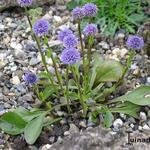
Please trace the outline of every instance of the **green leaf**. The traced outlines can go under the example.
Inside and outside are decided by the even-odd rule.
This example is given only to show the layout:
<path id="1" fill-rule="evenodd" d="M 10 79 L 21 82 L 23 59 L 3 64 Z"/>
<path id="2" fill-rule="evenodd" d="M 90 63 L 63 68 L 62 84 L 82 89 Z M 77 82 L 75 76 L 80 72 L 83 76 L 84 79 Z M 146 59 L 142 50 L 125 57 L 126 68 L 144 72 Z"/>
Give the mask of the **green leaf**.
<path id="1" fill-rule="evenodd" d="M 114 119 L 114 118 L 111 112 L 107 109 L 105 114 L 104 115 L 104 125 L 107 129 L 108 128 L 111 126 Z"/>
<path id="2" fill-rule="evenodd" d="M 44 121 L 44 119 L 45 115 L 40 115 L 40 116 L 36 118 L 29 122 L 25 128 L 24 134 L 26 142 L 29 144 L 34 144 L 37 139 L 39 136 L 42 130 L 43 125 Z"/>
<path id="3" fill-rule="evenodd" d="M 118 62 L 114 60 L 104 60 L 96 69 L 96 82 L 103 82 L 114 81 L 118 81 L 120 77 L 121 77 L 123 72 L 123 68 L 121 64 Z"/>
<path id="4" fill-rule="evenodd" d="M 113 113 L 121 113 L 130 115 L 136 118 L 138 118 L 138 114 L 137 114 L 140 110 L 140 106 L 134 104 L 129 102 L 127 102 L 123 103 L 118 105 L 118 103 L 115 108 L 109 108 L 109 110 Z"/>
<path id="5" fill-rule="evenodd" d="M 27 123 L 23 118 L 22 120 L 22 116 L 21 118 L 17 113 L 13 112 L 7 112 L 9 113 L 5 113 L 0 119 L 9 123 L 19 128 L 24 128 Z"/>
<path id="6" fill-rule="evenodd" d="M 12 135 L 17 135 L 23 133 L 24 129 L 25 128 L 19 128 L 16 126 L 5 121 L 1 120 L 0 121 L 0 127 L 4 132 L 9 134 Z"/>
<path id="7" fill-rule="evenodd" d="M 22 107 L 20 107 L 16 109 L 15 112 L 16 113 L 21 117 L 27 122 L 28 122 L 41 115 L 41 114 L 45 114 L 47 112 L 40 110 L 36 110 L 32 109 L 29 111 L 26 109 Z"/>
<path id="8" fill-rule="evenodd" d="M 29 12 L 29 14 L 34 20 L 38 18 L 38 16 L 39 18 L 41 14 L 42 16 L 42 9 L 43 8 L 39 7 L 35 9 L 30 9 Z"/>
<path id="9" fill-rule="evenodd" d="M 123 101 L 122 102 L 128 101 L 137 105 L 143 106 L 148 105 L 150 105 L 150 86 L 142 86 L 134 90 L 133 91 L 126 94 L 113 100 L 111 101 L 113 102 Z"/>
<path id="10" fill-rule="evenodd" d="M 5 113 L 0 119 L 0 128 L 5 132 L 12 135 L 16 135 L 22 133 L 27 123 L 25 120 L 16 113 L 14 112 L 7 112 L 9 113 Z"/>
<path id="11" fill-rule="evenodd" d="M 40 91 L 40 95 L 42 99 L 42 101 L 43 101 L 47 100 L 54 92 L 54 90 L 52 86 L 50 86 L 46 87 L 41 93 Z"/>
<path id="12" fill-rule="evenodd" d="M 90 77 L 90 81 L 89 86 L 91 90 L 93 86 L 96 78 L 96 70 L 98 66 L 102 64 L 104 60 L 103 61 L 102 57 L 100 57 L 98 53 L 94 53 L 94 67 L 92 68 L 92 72 Z"/>
<path id="13" fill-rule="evenodd" d="M 74 1 L 72 1 L 67 4 L 67 8 L 70 10 L 74 9 L 77 5 L 78 7 L 78 3 Z"/>

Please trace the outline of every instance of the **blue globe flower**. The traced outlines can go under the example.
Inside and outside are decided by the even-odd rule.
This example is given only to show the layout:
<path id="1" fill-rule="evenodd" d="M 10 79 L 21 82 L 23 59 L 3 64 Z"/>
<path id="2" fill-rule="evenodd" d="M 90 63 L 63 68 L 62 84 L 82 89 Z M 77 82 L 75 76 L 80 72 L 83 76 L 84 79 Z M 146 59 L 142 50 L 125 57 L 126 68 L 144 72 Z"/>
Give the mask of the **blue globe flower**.
<path id="1" fill-rule="evenodd" d="M 64 28 L 64 29 L 60 31 L 57 38 L 59 39 L 57 40 L 63 41 L 65 37 L 71 34 L 73 34 L 73 32 L 67 28 Z"/>
<path id="2" fill-rule="evenodd" d="M 77 7 L 72 10 L 72 15 L 74 20 L 82 19 L 84 17 L 84 13 L 83 8 Z"/>
<path id="3" fill-rule="evenodd" d="M 49 28 L 49 24 L 47 20 L 43 19 L 39 19 L 41 20 L 36 21 L 34 25 L 33 26 L 33 30 L 35 34 L 35 35 L 39 36 L 39 37 L 44 35 L 48 35 Z"/>
<path id="4" fill-rule="evenodd" d="M 85 4 L 83 7 L 84 15 L 88 17 L 93 17 L 97 14 L 97 10 L 98 10 L 96 5 L 92 3 L 87 3 L 89 4 Z"/>
<path id="5" fill-rule="evenodd" d="M 144 46 L 144 41 L 142 37 L 135 35 L 134 36 L 130 36 L 127 40 L 126 45 L 127 43 L 128 48 L 133 49 L 137 49 L 138 50 L 143 48 Z"/>
<path id="6" fill-rule="evenodd" d="M 83 33 L 87 36 L 96 36 L 94 35 L 98 32 L 97 25 L 93 24 L 89 24 L 84 28 Z"/>
<path id="7" fill-rule="evenodd" d="M 22 6 L 20 7 L 24 7 L 29 6 L 31 5 L 33 0 L 17 0 L 18 4 Z"/>
<path id="8" fill-rule="evenodd" d="M 78 43 L 78 39 L 76 38 L 74 34 L 69 34 L 71 35 L 66 36 L 63 41 L 65 47 L 68 48 L 72 48 L 70 47 L 74 48 L 72 47 L 77 47 Z"/>
<path id="9" fill-rule="evenodd" d="M 62 52 L 60 60 L 65 64 L 71 64 L 72 65 L 78 62 L 78 60 L 79 62 L 81 58 L 80 54 L 77 49 L 73 48 L 69 48 L 69 49 L 62 50 L 64 51 Z"/>
<path id="10" fill-rule="evenodd" d="M 37 75 L 31 72 L 26 72 L 28 73 L 25 73 L 24 77 L 24 81 L 28 84 L 36 84 L 38 82 L 38 78 Z"/>

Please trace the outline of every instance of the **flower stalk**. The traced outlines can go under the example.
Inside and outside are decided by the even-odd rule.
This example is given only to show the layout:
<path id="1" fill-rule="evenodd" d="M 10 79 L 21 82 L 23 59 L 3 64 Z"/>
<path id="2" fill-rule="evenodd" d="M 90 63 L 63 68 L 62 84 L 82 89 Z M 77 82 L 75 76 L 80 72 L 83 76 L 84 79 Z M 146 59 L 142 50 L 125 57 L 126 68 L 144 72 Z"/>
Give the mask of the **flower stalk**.
<path id="1" fill-rule="evenodd" d="M 71 111 L 69 98 L 69 75 L 70 65 L 67 65 L 66 72 L 66 93 L 67 103 L 67 107 L 69 114 Z"/>
<path id="2" fill-rule="evenodd" d="M 51 75 L 48 69 L 46 62 L 45 56 L 44 56 L 41 48 L 39 39 L 38 39 L 33 31 L 32 26 L 32 24 L 30 18 L 29 18 L 27 9 L 25 6 L 25 11 L 27 19 L 31 29 L 33 36 L 33 37 L 35 40 L 38 47 L 38 49 L 40 53 L 42 60 L 42 62 L 49 77 L 50 82 L 55 90 L 57 91 L 54 83 Z"/>

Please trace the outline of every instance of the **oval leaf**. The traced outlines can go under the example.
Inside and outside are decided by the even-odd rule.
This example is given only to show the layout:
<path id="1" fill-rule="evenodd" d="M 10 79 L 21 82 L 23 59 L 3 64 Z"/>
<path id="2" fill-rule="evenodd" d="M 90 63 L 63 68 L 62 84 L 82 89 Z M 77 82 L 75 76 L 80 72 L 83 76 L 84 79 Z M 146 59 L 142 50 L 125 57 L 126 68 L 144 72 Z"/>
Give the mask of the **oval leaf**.
<path id="1" fill-rule="evenodd" d="M 121 76 L 122 76 L 123 69 L 122 65 L 118 62 L 113 60 L 105 60 L 104 62 L 97 67 L 96 72 L 96 81 L 101 82 L 118 81 Z"/>
<path id="2" fill-rule="evenodd" d="M 150 86 L 143 86 L 141 87 L 140 87 L 136 89 L 131 92 L 130 92 L 127 94 L 117 98 L 111 101 L 117 102 L 118 101 L 128 101 L 137 105 L 143 106 L 148 105 L 150 105 Z"/>
<path id="3" fill-rule="evenodd" d="M 44 121 L 45 114 L 44 116 L 43 114 L 38 117 L 29 122 L 26 127 L 24 133 L 25 139 L 28 144 L 34 144 L 37 139 L 39 136 L 42 130 L 43 125 Z"/>

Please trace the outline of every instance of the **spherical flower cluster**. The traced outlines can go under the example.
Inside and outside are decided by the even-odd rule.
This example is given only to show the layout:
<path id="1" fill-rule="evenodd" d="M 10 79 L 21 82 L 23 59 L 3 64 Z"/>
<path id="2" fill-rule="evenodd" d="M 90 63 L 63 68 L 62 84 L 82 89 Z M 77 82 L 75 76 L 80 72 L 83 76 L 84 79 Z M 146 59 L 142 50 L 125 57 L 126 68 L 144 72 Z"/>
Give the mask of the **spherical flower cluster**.
<path id="1" fill-rule="evenodd" d="M 17 1 L 19 4 L 20 5 L 23 7 L 30 6 L 31 5 L 33 0 L 17 0 Z"/>
<path id="2" fill-rule="evenodd" d="M 28 84 L 33 84 L 37 83 L 38 79 L 38 77 L 36 76 L 37 75 L 31 72 L 26 72 L 28 73 L 25 73 L 24 77 L 24 81 Z"/>
<path id="3" fill-rule="evenodd" d="M 143 48 L 144 46 L 144 41 L 142 37 L 136 35 L 134 36 L 130 36 L 127 41 L 126 43 L 128 47 L 128 48 L 133 49 L 137 49 L 138 50 Z"/>
<path id="4" fill-rule="evenodd" d="M 84 13 L 83 8 L 77 7 L 72 10 L 72 15 L 74 20 L 82 19 L 84 17 Z"/>
<path id="5" fill-rule="evenodd" d="M 71 34 L 72 34 L 74 33 L 70 30 L 66 28 L 62 30 L 59 32 L 57 39 L 58 37 L 58 40 L 63 41 L 65 37 Z"/>
<path id="6" fill-rule="evenodd" d="M 97 10 L 98 10 L 96 5 L 92 3 L 89 3 L 83 6 L 84 17 L 85 16 L 89 17 L 93 17 L 97 14 Z"/>
<path id="7" fill-rule="evenodd" d="M 65 64 L 71 64 L 72 65 L 76 63 L 80 60 L 81 57 L 80 54 L 77 49 L 73 48 L 68 48 L 70 49 L 66 49 L 62 52 L 60 60 Z"/>
<path id="8" fill-rule="evenodd" d="M 33 30 L 36 35 L 40 37 L 41 36 L 49 34 L 48 33 L 49 28 L 49 24 L 47 20 L 43 19 L 41 19 L 36 22 L 35 23 L 33 26 Z"/>
<path id="9" fill-rule="evenodd" d="M 74 34 L 69 34 L 71 35 L 66 36 L 63 41 L 64 45 L 64 47 L 69 48 L 77 47 L 78 43 L 78 40 Z"/>
<path id="10" fill-rule="evenodd" d="M 87 36 L 94 36 L 98 31 L 97 26 L 94 24 L 89 24 L 84 28 L 83 33 Z"/>

